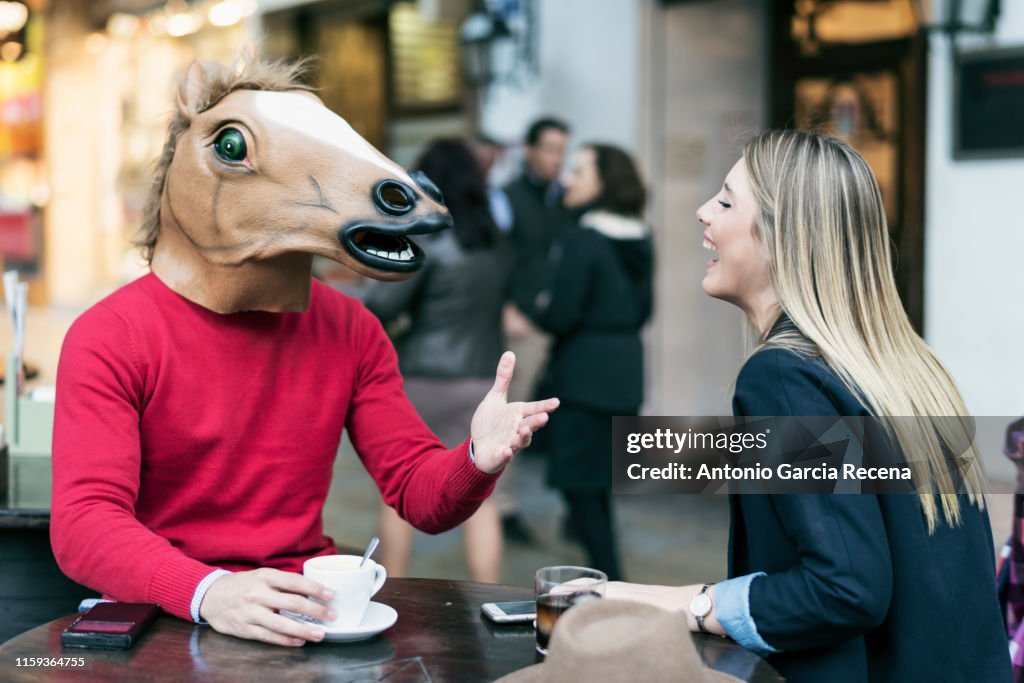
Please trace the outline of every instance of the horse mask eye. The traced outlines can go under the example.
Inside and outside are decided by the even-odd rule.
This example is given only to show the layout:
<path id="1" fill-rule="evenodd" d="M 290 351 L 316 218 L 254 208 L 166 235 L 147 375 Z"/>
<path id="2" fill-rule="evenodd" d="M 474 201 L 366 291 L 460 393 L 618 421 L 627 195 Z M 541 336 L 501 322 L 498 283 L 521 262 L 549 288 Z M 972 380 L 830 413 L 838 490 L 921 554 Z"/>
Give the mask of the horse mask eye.
<path id="1" fill-rule="evenodd" d="M 240 131 L 234 128 L 226 128 L 219 133 L 214 143 L 215 150 L 220 157 L 226 161 L 233 162 L 242 162 L 247 156 L 247 148 L 244 137 Z"/>

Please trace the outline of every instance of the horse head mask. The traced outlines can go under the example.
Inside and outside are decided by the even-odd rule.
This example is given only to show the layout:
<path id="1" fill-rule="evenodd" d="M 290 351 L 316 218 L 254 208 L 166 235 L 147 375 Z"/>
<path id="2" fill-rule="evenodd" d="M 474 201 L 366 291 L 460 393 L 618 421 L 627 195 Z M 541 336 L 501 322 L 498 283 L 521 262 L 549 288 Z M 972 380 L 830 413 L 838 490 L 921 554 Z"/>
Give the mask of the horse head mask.
<path id="1" fill-rule="evenodd" d="M 440 231 L 452 223 L 438 190 L 423 174 L 409 173 L 376 150 L 299 82 L 301 67 L 252 60 L 239 69 L 194 62 L 180 85 L 176 111 L 158 167 L 139 243 L 155 274 L 176 293 L 217 313 L 231 313 L 244 310 L 301 311 L 308 308 L 313 255 L 321 255 L 377 280 L 400 280 L 411 276 L 424 265 L 424 253 L 406 236 Z"/>

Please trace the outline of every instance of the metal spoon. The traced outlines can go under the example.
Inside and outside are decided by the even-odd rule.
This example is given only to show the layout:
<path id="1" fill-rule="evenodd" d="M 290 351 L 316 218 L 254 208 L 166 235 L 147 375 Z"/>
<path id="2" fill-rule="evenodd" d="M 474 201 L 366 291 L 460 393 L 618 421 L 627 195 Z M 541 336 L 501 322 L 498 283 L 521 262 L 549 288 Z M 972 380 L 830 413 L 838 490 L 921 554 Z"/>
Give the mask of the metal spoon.
<path id="1" fill-rule="evenodd" d="M 363 555 L 359 566 L 362 567 L 365 562 L 372 554 L 375 550 L 379 544 L 380 540 L 378 536 L 374 536 L 369 543 L 368 546 Z"/>

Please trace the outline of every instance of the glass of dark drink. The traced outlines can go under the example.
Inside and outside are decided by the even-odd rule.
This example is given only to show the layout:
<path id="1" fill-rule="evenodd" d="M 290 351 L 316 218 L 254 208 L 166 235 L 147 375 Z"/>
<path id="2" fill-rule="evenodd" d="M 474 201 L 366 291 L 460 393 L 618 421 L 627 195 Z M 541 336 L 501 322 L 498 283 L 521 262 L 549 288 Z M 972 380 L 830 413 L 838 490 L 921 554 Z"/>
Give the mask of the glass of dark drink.
<path id="1" fill-rule="evenodd" d="M 592 599 L 604 597 L 608 576 L 599 570 L 575 566 L 555 566 L 538 569 L 535 575 L 536 601 L 536 650 L 546 656 L 551 634 L 560 615 L 573 606 Z"/>

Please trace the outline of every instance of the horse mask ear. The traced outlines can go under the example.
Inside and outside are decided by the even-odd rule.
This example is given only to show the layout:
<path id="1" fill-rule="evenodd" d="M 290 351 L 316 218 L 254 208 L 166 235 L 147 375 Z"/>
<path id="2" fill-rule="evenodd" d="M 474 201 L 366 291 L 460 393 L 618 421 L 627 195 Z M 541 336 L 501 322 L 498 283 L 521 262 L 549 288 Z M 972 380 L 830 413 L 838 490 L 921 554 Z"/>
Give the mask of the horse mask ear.
<path id="1" fill-rule="evenodd" d="M 185 76 L 182 80 L 178 89 L 177 104 L 179 112 L 185 119 L 190 121 L 194 115 L 198 113 L 200 104 L 199 99 L 206 82 L 206 73 L 200 61 L 193 61 L 188 68 Z"/>
<path id="2" fill-rule="evenodd" d="M 234 61 L 234 68 L 235 72 L 240 74 L 250 65 L 258 62 L 258 52 L 255 43 L 248 41 L 240 49 L 237 54 Z"/>

